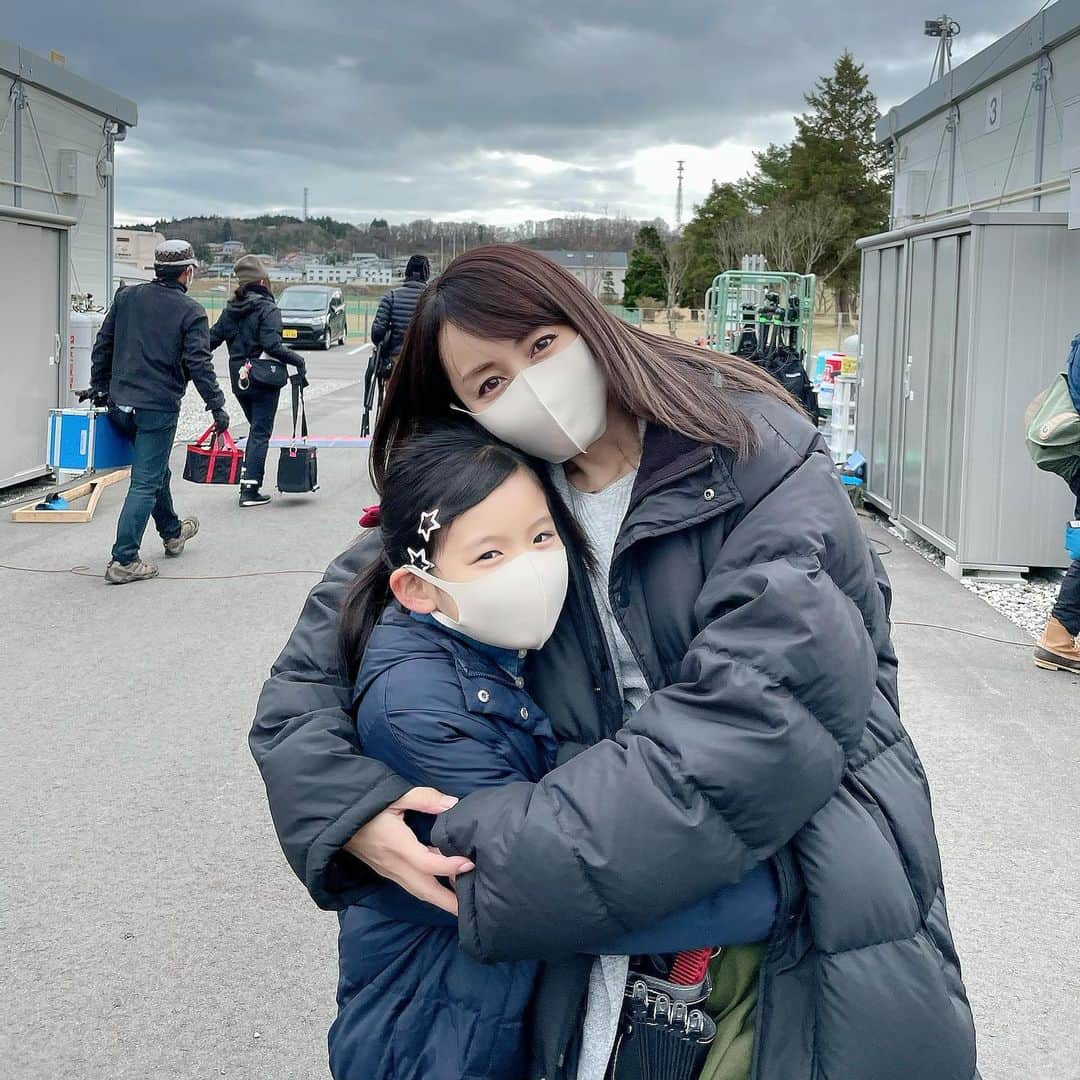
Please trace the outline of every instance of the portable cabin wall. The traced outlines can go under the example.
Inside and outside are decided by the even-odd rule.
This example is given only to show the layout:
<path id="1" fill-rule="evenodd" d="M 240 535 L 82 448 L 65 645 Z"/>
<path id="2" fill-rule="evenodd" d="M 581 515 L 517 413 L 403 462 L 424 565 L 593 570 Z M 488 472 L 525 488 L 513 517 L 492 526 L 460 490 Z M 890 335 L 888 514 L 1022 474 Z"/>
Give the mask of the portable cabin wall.
<path id="1" fill-rule="evenodd" d="M 862 359 L 857 444 L 868 459 L 868 496 L 875 505 L 943 551 L 957 569 L 1067 565 L 1061 527 L 1072 506 L 1064 483 L 1035 469 L 1024 446 L 1023 414 L 1028 403 L 1062 368 L 1069 340 L 1080 328 L 1080 312 L 1070 300 L 1080 288 L 1080 237 L 1068 231 L 1064 214 L 993 214 L 982 212 L 928 222 L 860 241 L 863 252 L 861 339 Z"/>
<path id="2" fill-rule="evenodd" d="M 70 293 L 92 293 L 97 304 L 108 305 L 112 291 L 113 149 L 138 118 L 135 104 L 14 43 L 0 40 L 0 321 L 4 328 L 8 388 L 0 403 L 0 488 L 44 474 L 49 410 L 62 402 L 61 371 L 66 369 Z"/>
<path id="3" fill-rule="evenodd" d="M 108 305 L 108 271 L 112 256 L 110 212 L 106 181 L 97 176 L 97 164 L 108 152 L 102 117 L 32 86 L 26 88 L 26 99 L 40 136 L 42 153 L 28 116 L 24 113 L 22 147 L 22 208 L 74 217 L 78 223 L 70 232 L 70 286 L 74 293 L 92 293 L 99 303 Z M 63 194 L 51 195 L 50 189 L 59 192 L 64 185 L 60 176 L 61 150 L 75 151 L 82 156 L 84 195 Z"/>
<path id="4" fill-rule="evenodd" d="M 111 298 L 114 146 L 138 120 L 135 104 L 14 43 L 0 41 L 0 204 L 74 219 L 77 223 L 70 231 L 69 269 L 71 291 L 92 294 L 99 303 L 107 305 Z M 62 166 L 76 160 L 77 172 L 73 175 Z"/>
<path id="5" fill-rule="evenodd" d="M 1080 99 L 1080 0 L 1058 0 L 882 116 L 876 131 L 877 141 L 891 153 L 895 177 L 890 224 L 897 229 L 920 219 L 981 210 L 1012 212 L 1074 212 L 1073 228 L 1078 227 L 1080 200 L 1077 191 L 1080 162 L 1080 122 L 1076 116 Z"/>

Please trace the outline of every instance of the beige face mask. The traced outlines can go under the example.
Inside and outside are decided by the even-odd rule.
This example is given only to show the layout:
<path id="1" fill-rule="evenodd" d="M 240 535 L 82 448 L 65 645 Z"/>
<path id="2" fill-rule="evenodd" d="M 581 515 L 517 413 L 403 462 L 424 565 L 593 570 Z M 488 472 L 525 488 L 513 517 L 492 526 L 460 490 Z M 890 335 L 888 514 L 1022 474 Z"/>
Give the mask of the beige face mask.
<path id="1" fill-rule="evenodd" d="M 571 344 L 552 357 L 539 361 L 515 377 L 492 404 L 480 411 L 469 413 L 475 421 L 495 436 L 527 453 L 550 463 L 562 463 L 583 452 L 605 433 L 607 422 L 607 381 L 580 334 Z"/>
<path id="2" fill-rule="evenodd" d="M 565 548 L 527 552 L 508 561 L 502 566 L 470 582 L 446 582 L 415 566 L 405 566 L 408 571 L 451 596 L 457 607 L 459 617 L 455 621 L 439 610 L 432 613 L 436 621 L 482 643 L 513 650 L 540 649 L 553 633 L 564 603 L 568 585 L 568 565 Z"/>

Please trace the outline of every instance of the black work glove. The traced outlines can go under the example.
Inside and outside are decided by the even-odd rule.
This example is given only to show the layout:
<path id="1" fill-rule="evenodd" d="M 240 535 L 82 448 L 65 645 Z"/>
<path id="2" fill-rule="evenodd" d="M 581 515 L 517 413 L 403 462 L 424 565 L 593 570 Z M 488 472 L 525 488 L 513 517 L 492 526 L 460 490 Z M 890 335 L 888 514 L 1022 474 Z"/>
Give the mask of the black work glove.
<path id="1" fill-rule="evenodd" d="M 290 377 L 290 383 L 293 385 L 303 389 L 309 386 L 309 382 L 306 376 L 306 370 L 301 370 Z"/>
<path id="2" fill-rule="evenodd" d="M 212 410 L 215 432 L 220 433 L 227 431 L 230 424 L 230 419 L 228 414 L 224 408 L 220 407 Z"/>
<path id="3" fill-rule="evenodd" d="M 108 403 L 108 396 L 107 392 L 92 388 L 88 388 L 78 392 L 77 399 L 80 403 L 89 400 L 94 407 L 105 407 Z"/>

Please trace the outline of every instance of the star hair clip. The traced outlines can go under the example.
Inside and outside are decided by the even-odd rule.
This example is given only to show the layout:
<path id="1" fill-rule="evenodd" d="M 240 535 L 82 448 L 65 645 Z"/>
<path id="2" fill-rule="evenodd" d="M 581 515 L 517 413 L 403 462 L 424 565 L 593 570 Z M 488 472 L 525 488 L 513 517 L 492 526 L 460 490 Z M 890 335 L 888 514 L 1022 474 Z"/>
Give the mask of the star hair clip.
<path id="1" fill-rule="evenodd" d="M 410 565 L 428 574 L 434 568 L 434 564 L 427 558 L 426 548 L 415 549 L 407 548 L 407 553 Z"/>
<path id="2" fill-rule="evenodd" d="M 426 543 L 430 542 L 431 535 L 442 527 L 437 518 L 439 511 L 439 507 L 429 511 L 421 512 L 420 522 L 417 531 Z"/>

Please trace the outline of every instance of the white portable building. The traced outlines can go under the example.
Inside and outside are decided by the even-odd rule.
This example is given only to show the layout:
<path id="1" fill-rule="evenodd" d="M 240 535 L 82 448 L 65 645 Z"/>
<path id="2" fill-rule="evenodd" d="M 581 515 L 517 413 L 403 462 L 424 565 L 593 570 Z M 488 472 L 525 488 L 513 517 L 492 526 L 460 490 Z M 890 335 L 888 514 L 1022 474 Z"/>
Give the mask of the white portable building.
<path id="1" fill-rule="evenodd" d="M 113 294 L 114 147 L 137 121 L 136 104 L 14 43 L 0 40 L 0 324 L 3 328 L 10 391 L 0 396 L 0 488 L 44 474 L 49 409 L 71 404 L 74 375 L 70 320 L 71 294 L 90 294 L 104 306 Z"/>

